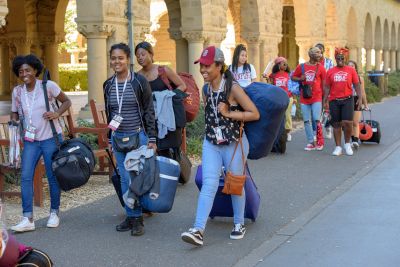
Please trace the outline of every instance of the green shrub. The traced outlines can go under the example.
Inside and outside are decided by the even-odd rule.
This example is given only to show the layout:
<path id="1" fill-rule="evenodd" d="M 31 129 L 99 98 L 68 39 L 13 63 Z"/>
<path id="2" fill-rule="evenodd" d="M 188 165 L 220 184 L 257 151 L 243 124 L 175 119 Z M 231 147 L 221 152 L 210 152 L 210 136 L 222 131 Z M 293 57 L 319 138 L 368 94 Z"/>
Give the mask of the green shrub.
<path id="1" fill-rule="evenodd" d="M 380 89 L 366 77 L 365 79 L 364 77 L 365 85 L 365 90 L 367 98 L 368 103 L 380 102 L 383 96 L 383 95 Z"/>
<path id="2" fill-rule="evenodd" d="M 191 122 L 186 125 L 187 141 L 187 153 L 190 155 L 201 156 L 202 145 L 204 137 L 205 128 L 204 113 L 204 106 L 202 105 L 201 104 L 199 112 L 195 120 Z"/>
<path id="3" fill-rule="evenodd" d="M 400 72 L 395 72 L 388 75 L 388 94 L 391 96 L 397 96 L 400 92 Z"/>
<path id="4" fill-rule="evenodd" d="M 63 91 L 87 91 L 88 89 L 88 83 L 87 70 L 78 68 L 77 69 L 69 68 L 60 68 L 59 71 L 59 84 Z"/>
<path id="5" fill-rule="evenodd" d="M 98 149 L 98 137 L 96 134 L 86 133 L 80 133 L 79 136 L 81 138 L 89 144 L 92 148 L 93 150 Z M 79 119 L 77 121 L 78 126 L 81 127 L 85 127 L 94 128 L 94 123 L 89 122 L 85 120 Z"/>

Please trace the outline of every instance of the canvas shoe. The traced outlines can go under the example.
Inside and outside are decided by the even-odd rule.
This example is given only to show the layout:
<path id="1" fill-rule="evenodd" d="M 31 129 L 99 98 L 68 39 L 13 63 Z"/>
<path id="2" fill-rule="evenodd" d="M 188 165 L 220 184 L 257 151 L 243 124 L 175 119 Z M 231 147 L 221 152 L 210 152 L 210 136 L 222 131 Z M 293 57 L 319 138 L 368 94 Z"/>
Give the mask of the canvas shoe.
<path id="1" fill-rule="evenodd" d="M 325 130 L 325 138 L 330 139 L 332 139 L 332 127 L 328 126 L 330 127 L 326 127 Z"/>
<path id="2" fill-rule="evenodd" d="M 313 144 L 309 143 L 309 145 L 308 143 L 304 149 L 306 151 L 312 151 L 316 149 L 316 146 Z"/>
<path id="3" fill-rule="evenodd" d="M 333 156 L 340 156 L 342 153 L 342 148 L 340 146 L 336 146 L 333 152 L 332 153 Z"/>
<path id="4" fill-rule="evenodd" d="M 230 235 L 230 239 L 238 240 L 243 238 L 246 232 L 246 228 L 241 224 L 235 224 Z"/>
<path id="5" fill-rule="evenodd" d="M 351 156 L 353 155 L 353 151 L 351 147 L 351 144 L 349 143 L 345 143 L 344 146 L 345 151 L 346 155 Z"/>
<path id="6" fill-rule="evenodd" d="M 59 226 L 60 220 L 56 212 L 51 212 L 49 218 L 47 222 L 47 227 L 51 228 L 55 228 Z"/>
<path id="7" fill-rule="evenodd" d="M 15 232 L 21 232 L 34 231 L 35 229 L 35 225 L 34 221 L 31 222 L 28 217 L 23 217 L 22 221 L 16 225 L 11 227 L 11 230 Z"/>
<path id="8" fill-rule="evenodd" d="M 324 147 L 324 145 L 316 145 L 315 148 L 315 150 L 322 151 Z"/>
<path id="9" fill-rule="evenodd" d="M 183 241 L 191 244 L 197 246 L 202 246 L 203 244 L 203 235 L 201 231 L 195 228 L 190 228 L 188 231 L 181 234 L 181 237 Z"/>
<path id="10" fill-rule="evenodd" d="M 356 149 L 356 151 L 359 147 L 360 146 L 358 142 L 355 141 L 351 143 L 352 148 Z"/>

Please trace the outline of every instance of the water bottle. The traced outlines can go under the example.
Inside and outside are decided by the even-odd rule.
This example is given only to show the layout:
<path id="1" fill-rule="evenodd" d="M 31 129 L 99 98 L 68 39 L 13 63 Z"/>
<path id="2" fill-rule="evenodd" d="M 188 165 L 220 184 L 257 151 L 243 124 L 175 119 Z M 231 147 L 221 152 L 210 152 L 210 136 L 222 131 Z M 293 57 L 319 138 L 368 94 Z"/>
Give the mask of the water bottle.
<path id="1" fill-rule="evenodd" d="M 296 106 L 297 105 L 293 104 L 291 110 L 291 116 L 294 117 L 295 117 L 296 113 Z"/>

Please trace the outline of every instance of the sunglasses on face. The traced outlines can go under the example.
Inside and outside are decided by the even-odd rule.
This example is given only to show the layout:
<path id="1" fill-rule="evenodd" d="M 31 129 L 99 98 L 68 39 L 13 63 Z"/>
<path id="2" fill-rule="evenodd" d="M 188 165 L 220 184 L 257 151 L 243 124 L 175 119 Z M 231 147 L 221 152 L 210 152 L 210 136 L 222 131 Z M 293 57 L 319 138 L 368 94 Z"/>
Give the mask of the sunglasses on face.
<path id="1" fill-rule="evenodd" d="M 344 56 L 337 56 L 336 59 L 339 60 L 344 60 Z"/>

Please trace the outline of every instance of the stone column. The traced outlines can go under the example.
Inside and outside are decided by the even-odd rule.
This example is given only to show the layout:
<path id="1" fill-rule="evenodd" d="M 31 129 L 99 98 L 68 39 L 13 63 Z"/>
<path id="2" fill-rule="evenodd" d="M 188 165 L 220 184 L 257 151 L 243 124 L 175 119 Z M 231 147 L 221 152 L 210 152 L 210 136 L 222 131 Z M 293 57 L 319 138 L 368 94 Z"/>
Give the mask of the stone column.
<path id="1" fill-rule="evenodd" d="M 3 42 L 4 43 L 1 43 L 1 80 L 2 84 L 0 90 L 0 95 L 5 95 L 10 93 L 10 70 L 9 51 L 9 47 L 7 43 Z"/>
<path id="2" fill-rule="evenodd" d="M 385 73 L 388 73 L 389 72 L 390 62 L 390 56 L 389 51 L 390 50 L 386 49 L 383 51 L 384 63 L 383 69 Z"/>
<path id="3" fill-rule="evenodd" d="M 264 70 L 260 70 L 260 46 L 261 42 L 260 37 L 258 33 L 244 32 L 242 32 L 242 38 L 247 42 L 248 54 L 248 62 L 252 64 L 254 67 L 256 71 L 257 75 L 257 80 L 260 80 L 260 77 L 263 71 Z"/>
<path id="4" fill-rule="evenodd" d="M 182 38 L 182 32 L 178 29 L 168 29 L 170 36 L 170 38 L 174 40 L 175 41 L 176 49 L 176 71 L 179 72 L 189 72 L 188 57 L 188 43 L 186 39 Z"/>
<path id="5" fill-rule="evenodd" d="M 305 38 L 296 38 L 296 43 L 299 47 L 299 63 L 303 63 L 309 60 L 308 50 L 312 47 L 312 43 L 309 39 Z"/>
<path id="6" fill-rule="evenodd" d="M 20 37 L 18 38 L 12 38 L 11 41 L 15 45 L 16 49 L 17 55 L 25 55 L 30 54 L 30 47 L 32 42 L 24 37 Z"/>
<path id="7" fill-rule="evenodd" d="M 380 68 L 382 60 L 381 51 L 380 49 L 375 49 L 375 70 L 381 70 L 381 66 Z"/>
<path id="8" fill-rule="evenodd" d="M 397 53 L 397 69 L 400 70 L 400 48 L 398 48 Z"/>
<path id="9" fill-rule="evenodd" d="M 372 50 L 371 48 L 367 48 L 366 51 L 366 71 L 371 71 L 372 69 L 371 63 L 372 59 L 371 54 Z"/>
<path id="10" fill-rule="evenodd" d="M 202 51 L 204 47 L 204 43 L 205 39 L 202 32 L 183 32 L 182 35 L 188 42 L 188 65 L 189 73 L 192 74 L 199 88 L 203 88 L 202 87 L 204 83 L 204 79 L 200 73 L 199 68 L 200 68 L 198 64 L 194 64 L 194 61 L 198 59 L 201 55 Z"/>
<path id="11" fill-rule="evenodd" d="M 90 25 L 84 24 L 78 26 L 78 31 L 84 35 L 87 39 L 87 51 L 88 73 L 88 101 L 95 99 L 97 103 L 104 103 L 102 84 L 107 78 L 107 71 L 108 67 L 107 58 L 107 47 L 106 40 L 111 34 L 115 29 L 109 25 Z"/>
<path id="12" fill-rule="evenodd" d="M 390 52 L 391 57 L 390 64 L 391 72 L 395 72 L 397 70 L 396 67 L 396 50 L 394 49 L 393 48 Z"/>
<path id="13" fill-rule="evenodd" d="M 58 46 L 57 42 L 51 41 L 47 41 L 46 43 L 45 41 L 44 52 L 44 63 L 48 69 L 50 73 L 51 77 L 51 80 L 56 81 L 54 82 L 59 83 L 58 59 Z M 61 88 L 64 89 L 66 88 Z"/>

